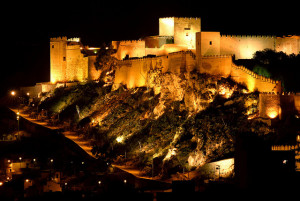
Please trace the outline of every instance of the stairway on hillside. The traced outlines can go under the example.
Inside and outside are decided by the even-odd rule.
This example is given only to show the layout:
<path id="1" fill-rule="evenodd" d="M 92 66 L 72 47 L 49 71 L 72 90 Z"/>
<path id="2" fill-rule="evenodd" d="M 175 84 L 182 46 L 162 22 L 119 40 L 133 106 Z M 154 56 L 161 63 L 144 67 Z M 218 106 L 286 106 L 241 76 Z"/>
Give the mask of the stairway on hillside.
<path id="1" fill-rule="evenodd" d="M 64 131 L 66 132 L 62 132 L 63 135 L 68 138 L 74 142 L 90 155 L 90 156 L 95 157 L 92 153 L 91 150 L 92 150 L 92 146 L 90 146 L 89 142 L 85 140 L 79 136 L 78 135 L 76 132 L 68 131 Z"/>

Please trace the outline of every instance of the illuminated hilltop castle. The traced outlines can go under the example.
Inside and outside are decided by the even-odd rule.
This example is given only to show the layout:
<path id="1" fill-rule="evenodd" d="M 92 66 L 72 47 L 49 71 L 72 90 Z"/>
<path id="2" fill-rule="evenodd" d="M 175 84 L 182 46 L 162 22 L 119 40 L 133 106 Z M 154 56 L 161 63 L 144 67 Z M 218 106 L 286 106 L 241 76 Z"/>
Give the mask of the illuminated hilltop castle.
<path id="1" fill-rule="evenodd" d="M 250 59 L 256 51 L 260 51 L 267 48 L 277 51 L 282 51 L 288 54 L 300 54 L 300 36 L 277 37 L 275 36 L 251 36 L 221 35 L 220 32 L 205 32 L 201 30 L 201 22 L 200 18 L 187 18 L 169 17 L 159 19 L 159 35 L 146 37 L 140 40 L 122 41 L 112 41 L 112 45 L 116 52 L 115 57 L 119 60 L 118 67 L 115 72 L 115 77 L 113 89 L 117 89 L 121 84 L 125 85 L 129 88 L 149 86 L 149 71 L 155 69 L 159 69 L 163 72 L 171 72 L 178 75 L 183 75 L 195 70 L 201 73 L 206 73 L 226 77 L 230 77 L 237 83 L 245 85 L 249 91 L 257 91 L 261 92 L 260 99 L 260 117 L 275 118 L 283 111 L 285 105 L 289 103 L 293 103 L 295 109 L 300 113 L 300 96 L 295 94 L 281 96 L 282 91 L 280 81 L 276 81 L 259 75 L 242 66 L 236 66 L 232 61 L 234 55 L 234 59 Z M 30 94 L 36 94 L 50 90 L 58 86 L 73 84 L 69 82 L 77 81 L 96 80 L 99 76 L 100 72 L 96 70 L 94 63 L 95 63 L 97 52 L 101 48 L 94 48 L 86 47 L 82 45 L 79 38 L 58 37 L 50 39 L 50 79 L 51 83 L 40 83 L 33 87 L 22 88 L 24 92 L 30 91 Z"/>
<path id="2" fill-rule="evenodd" d="M 241 66 L 237 66 L 232 63 L 232 55 L 237 59 L 250 59 L 255 52 L 268 48 L 277 51 L 282 51 L 288 54 L 299 54 L 300 50 L 300 36 L 279 37 L 273 36 L 247 36 L 221 35 L 220 32 L 205 32 L 201 31 L 201 22 L 200 18 L 185 18 L 169 17 L 169 18 L 159 18 L 159 36 L 147 36 L 141 40 L 123 41 L 112 41 L 113 48 L 117 50 L 115 56 L 119 61 L 120 67 L 116 70 L 115 89 L 121 83 L 130 87 L 146 86 L 146 79 L 150 63 L 154 69 L 157 65 L 161 65 L 164 72 L 169 71 L 178 73 L 183 72 L 188 72 L 196 69 L 201 73 L 207 73 L 226 77 L 231 76 L 236 82 L 245 84 L 250 91 L 257 90 L 261 92 L 281 92 L 281 85 L 279 82 L 260 76 Z M 71 39 L 67 39 L 67 37 L 50 38 L 50 57 L 51 83 L 62 82 L 92 80 L 96 79 L 99 74 L 96 70 L 94 64 L 96 56 L 95 52 L 96 48 L 85 48 L 80 42 L 79 38 Z M 86 52 L 82 53 L 83 48 Z"/>

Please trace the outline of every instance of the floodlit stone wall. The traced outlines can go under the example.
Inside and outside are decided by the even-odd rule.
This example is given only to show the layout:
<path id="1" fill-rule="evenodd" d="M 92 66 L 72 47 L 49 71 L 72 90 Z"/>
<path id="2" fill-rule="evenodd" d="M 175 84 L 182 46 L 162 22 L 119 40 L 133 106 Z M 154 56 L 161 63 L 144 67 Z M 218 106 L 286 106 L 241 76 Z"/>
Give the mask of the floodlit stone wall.
<path id="1" fill-rule="evenodd" d="M 281 87 L 281 83 L 280 81 L 276 81 L 257 74 L 246 68 L 242 66 L 236 66 L 236 65 L 232 63 L 231 66 L 231 74 L 230 72 L 231 79 L 238 83 L 245 85 L 247 87 L 249 91 L 253 92 L 254 91 L 264 92 L 281 93 L 282 88 Z"/>
<path id="2" fill-rule="evenodd" d="M 300 54 L 300 36 L 285 36 L 283 37 L 278 37 L 276 43 L 276 51 L 281 51 L 286 53 L 287 54 Z"/>
<path id="3" fill-rule="evenodd" d="M 76 44 L 77 45 L 68 45 L 66 48 L 66 59 L 67 63 L 66 68 L 66 75 L 65 80 L 68 81 L 83 81 L 87 79 L 88 77 L 88 57 L 85 57 L 81 52 L 81 46 Z"/>
<path id="4" fill-rule="evenodd" d="M 220 50 L 221 54 L 228 54 L 235 55 L 235 59 L 251 59 L 256 51 L 260 51 L 266 49 L 270 49 L 275 50 L 276 41 L 276 37 L 274 36 L 267 36 L 245 35 L 222 35 L 220 39 Z"/>
<path id="5" fill-rule="evenodd" d="M 141 57 L 145 56 L 145 41 L 141 40 L 131 40 L 129 41 L 113 41 L 113 45 L 114 49 L 117 49 L 115 56 L 117 59 L 122 60 L 127 57 L 128 58 L 137 57 Z"/>
<path id="6" fill-rule="evenodd" d="M 66 51 L 67 41 L 67 37 L 59 37 L 57 38 L 51 38 L 50 41 L 50 80 L 52 83 L 56 83 L 57 81 L 61 81 L 65 80 L 66 76 Z"/>
<path id="7" fill-rule="evenodd" d="M 67 37 L 60 37 L 56 38 L 50 38 L 50 79 L 51 83 L 63 82 L 78 81 L 82 82 L 82 81 L 90 79 L 95 80 L 99 74 L 95 68 L 94 64 L 96 55 L 91 55 L 89 56 L 82 53 L 83 46 L 82 45 L 79 38 L 73 38 L 67 39 Z"/>
<path id="8" fill-rule="evenodd" d="M 232 58 L 231 56 L 225 55 L 214 55 L 210 56 L 200 57 L 197 54 L 198 71 L 201 73 L 205 73 L 213 75 L 217 75 L 225 77 L 227 77 L 231 74 Z"/>
<path id="9" fill-rule="evenodd" d="M 168 54 L 168 56 L 164 56 L 149 58 L 145 58 L 119 61 L 119 65 L 115 73 L 115 79 L 113 89 L 117 89 L 121 83 L 130 88 L 145 86 L 150 86 L 147 82 L 148 78 L 148 72 L 153 69 L 161 69 L 163 73 L 168 72 L 166 71 L 172 72 L 176 74 L 182 74 L 182 73 L 196 69 L 196 62 L 195 55 L 190 51 L 182 51 Z"/>
<path id="10" fill-rule="evenodd" d="M 279 119 L 286 117 L 290 115 L 299 115 L 300 113 L 300 95 L 298 92 L 297 94 L 291 93 L 260 93 L 259 96 L 259 116 L 263 118 L 270 118 L 272 119 L 277 118 L 281 118 Z"/>

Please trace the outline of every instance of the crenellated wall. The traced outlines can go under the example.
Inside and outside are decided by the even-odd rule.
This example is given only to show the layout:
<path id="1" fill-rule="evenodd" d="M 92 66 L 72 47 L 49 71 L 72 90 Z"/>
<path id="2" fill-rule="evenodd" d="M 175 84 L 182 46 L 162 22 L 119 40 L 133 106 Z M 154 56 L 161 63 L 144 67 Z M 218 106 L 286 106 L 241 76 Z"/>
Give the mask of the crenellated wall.
<path id="1" fill-rule="evenodd" d="M 145 86 L 148 86 L 147 79 L 148 81 L 148 74 L 149 70 L 159 68 L 164 73 L 168 71 L 172 72 L 176 74 L 179 74 L 196 69 L 196 59 L 194 53 L 190 51 L 182 51 L 178 52 L 171 53 L 166 56 L 162 56 L 150 58 L 146 58 L 132 59 L 119 61 L 118 66 L 115 73 L 115 77 L 113 89 L 117 89 L 120 84 L 124 84 L 129 88 Z"/>
<path id="2" fill-rule="evenodd" d="M 197 68 L 200 73 L 205 73 L 213 75 L 217 75 L 225 77 L 228 77 L 231 73 L 232 60 L 232 56 L 230 55 L 216 55 L 204 56 L 202 57 L 197 54 L 197 60 L 198 66 Z"/>
<path id="3" fill-rule="evenodd" d="M 221 54 L 228 54 L 235 55 L 236 60 L 237 59 L 251 59 L 256 51 L 260 51 L 266 49 L 270 49 L 275 50 L 276 44 L 276 36 L 270 36 L 248 35 L 221 35 L 220 42 L 220 50 Z"/>
<path id="4" fill-rule="evenodd" d="M 126 57 L 130 58 L 133 57 L 142 57 L 146 55 L 145 52 L 145 41 L 141 40 L 131 40 L 127 41 L 114 41 L 112 42 L 114 49 L 117 49 L 117 53 L 115 55 L 116 58 L 120 60 L 122 60 Z"/>
<path id="5" fill-rule="evenodd" d="M 286 53 L 287 54 L 300 54 L 300 36 L 285 36 L 283 37 L 277 37 L 276 46 L 276 51 L 281 51 Z"/>
<path id="6" fill-rule="evenodd" d="M 250 70 L 242 66 L 236 66 L 236 65 L 232 63 L 231 66 L 231 71 L 230 73 L 231 79 L 238 83 L 243 84 L 247 87 L 249 91 L 254 92 L 252 91 L 267 92 L 281 93 L 282 90 L 280 81 L 273 80 L 257 74 Z"/>

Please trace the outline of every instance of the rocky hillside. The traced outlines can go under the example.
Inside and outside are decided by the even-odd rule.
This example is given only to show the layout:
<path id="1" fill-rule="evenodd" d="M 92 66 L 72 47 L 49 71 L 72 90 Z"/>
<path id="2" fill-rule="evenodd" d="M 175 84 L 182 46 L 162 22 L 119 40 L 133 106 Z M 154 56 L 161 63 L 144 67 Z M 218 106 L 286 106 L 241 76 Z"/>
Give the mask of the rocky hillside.
<path id="1" fill-rule="evenodd" d="M 93 152 L 99 157 L 108 157 L 116 163 L 130 165 L 140 168 L 145 174 L 165 178 L 178 171 L 196 169 L 211 161 L 232 157 L 234 153 L 235 136 L 239 133 L 252 132 L 261 135 L 271 132 L 268 126 L 252 119 L 257 113 L 258 93 L 250 93 L 242 86 L 238 85 L 229 79 L 193 72 L 183 75 L 177 75 L 169 72 L 163 73 L 158 69 L 149 73 L 148 80 L 148 87 L 128 89 L 124 85 L 112 92 L 111 87 L 101 82 L 97 83 L 93 82 L 68 88 L 59 88 L 42 98 L 41 108 L 45 109 L 51 114 L 59 113 L 60 122 L 71 122 L 81 136 L 89 140 L 93 146 Z M 152 166 L 155 167 L 152 173 Z"/>

